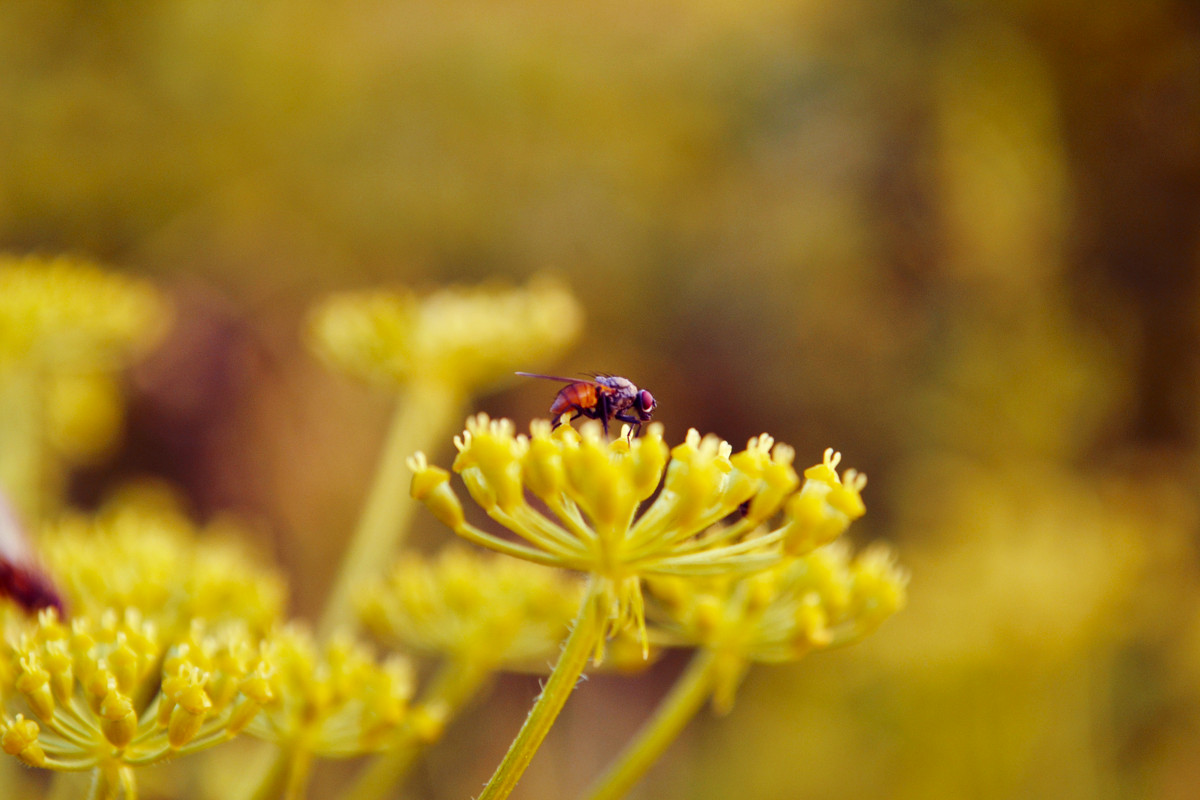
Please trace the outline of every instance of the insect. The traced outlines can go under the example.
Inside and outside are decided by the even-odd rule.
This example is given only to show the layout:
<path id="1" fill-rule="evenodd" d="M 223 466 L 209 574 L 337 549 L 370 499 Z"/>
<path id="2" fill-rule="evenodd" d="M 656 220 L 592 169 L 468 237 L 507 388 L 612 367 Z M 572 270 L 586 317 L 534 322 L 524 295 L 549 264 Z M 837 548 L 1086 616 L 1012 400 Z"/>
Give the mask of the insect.
<path id="1" fill-rule="evenodd" d="M 63 603 L 52 582 L 36 565 L 25 536 L 20 527 L 15 515 L 4 496 L 0 493 L 0 597 L 8 597 L 28 612 L 34 612 L 42 608 L 53 607 L 58 611 L 60 619 L 64 616 Z"/>
<path id="2" fill-rule="evenodd" d="M 556 418 L 555 427 L 563 423 L 565 415 L 574 411 L 571 421 L 581 416 L 601 420 L 606 437 L 608 433 L 608 423 L 611 418 L 632 425 L 631 437 L 638 434 L 643 423 L 649 420 L 656 406 L 656 402 L 650 392 L 639 388 L 626 378 L 604 374 L 595 374 L 592 379 L 581 379 L 517 372 L 518 375 L 562 382 L 566 384 L 558 392 L 550 408 L 550 414 Z"/>

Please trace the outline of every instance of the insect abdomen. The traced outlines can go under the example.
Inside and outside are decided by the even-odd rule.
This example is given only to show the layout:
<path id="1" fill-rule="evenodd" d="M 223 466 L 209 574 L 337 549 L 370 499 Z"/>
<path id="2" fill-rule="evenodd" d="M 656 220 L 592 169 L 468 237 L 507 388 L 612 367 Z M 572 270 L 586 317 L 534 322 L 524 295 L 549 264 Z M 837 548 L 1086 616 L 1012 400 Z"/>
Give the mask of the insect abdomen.
<path id="1" fill-rule="evenodd" d="M 577 409 L 590 409 L 595 407 L 597 403 L 596 388 L 592 383 L 578 382 L 563 387 L 556 396 L 550 408 L 550 414 L 555 417 L 565 414 Z"/>

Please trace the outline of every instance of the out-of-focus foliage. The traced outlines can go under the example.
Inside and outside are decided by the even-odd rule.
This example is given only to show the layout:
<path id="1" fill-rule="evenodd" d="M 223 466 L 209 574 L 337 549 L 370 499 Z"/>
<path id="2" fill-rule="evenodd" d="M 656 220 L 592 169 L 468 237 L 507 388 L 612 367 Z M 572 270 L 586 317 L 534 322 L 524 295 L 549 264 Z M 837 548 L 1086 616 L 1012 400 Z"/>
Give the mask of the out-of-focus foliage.
<path id="1" fill-rule="evenodd" d="M 378 443 L 383 407 L 314 367 L 294 331 L 320 289 L 558 271 L 586 304 L 585 343 L 558 371 L 616 371 L 653 390 L 672 441 L 693 425 L 738 443 L 766 429 L 807 453 L 834 441 L 872 477 L 864 537 L 898 540 L 912 574 L 909 609 L 861 647 L 751 673 L 733 716 L 696 728 L 639 791 L 646 797 L 1191 797 L 1200 775 L 1200 579 L 1197 548 L 1200 374 L 1200 18 L 1186 0 L 1066 2 L 757 0 L 685 3 L 481 2 L 58 2 L 0 4 L 0 251 L 80 252 L 175 282 L 179 324 L 163 350 L 136 372 L 128 454 L 76 482 L 85 499 L 124 472 L 151 469 L 182 481 L 205 508 L 234 505 L 271 519 L 303 613 L 318 608 Z M 622 706 L 619 686 L 608 703 L 613 739 L 585 712 L 526 778 L 525 796 L 567 796 L 598 770 L 646 703 Z M 545 413 L 552 391 L 523 382 L 484 405 L 520 420 Z M 494 759 L 484 754 L 478 771 L 443 775 L 432 761 L 427 797 L 462 797 L 474 792 Z M 472 747 L 499 734 L 485 729 L 451 731 L 451 746 Z"/>

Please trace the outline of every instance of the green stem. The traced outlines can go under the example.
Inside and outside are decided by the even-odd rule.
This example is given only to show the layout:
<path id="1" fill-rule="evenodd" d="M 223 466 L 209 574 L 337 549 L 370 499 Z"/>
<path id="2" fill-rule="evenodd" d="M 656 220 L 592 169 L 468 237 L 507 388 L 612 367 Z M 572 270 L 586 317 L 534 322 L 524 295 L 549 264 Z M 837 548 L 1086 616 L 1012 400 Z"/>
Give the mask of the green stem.
<path id="1" fill-rule="evenodd" d="M 414 382 L 395 410 L 374 478 L 358 524 L 328 599 L 319 629 L 323 637 L 328 637 L 335 629 L 357 627 L 353 604 L 355 593 L 366 579 L 378 574 L 391 562 L 407 528 L 414 505 L 409 496 L 406 459 L 417 450 L 431 450 L 460 412 L 461 397 L 455 390 L 442 384 L 429 382 Z"/>
<path id="2" fill-rule="evenodd" d="M 434 679 L 421 702 L 416 708 L 437 708 L 440 717 L 448 721 L 454 718 L 463 705 L 476 695 L 492 670 L 479 662 L 456 660 L 444 666 Z M 418 740 L 411 730 L 396 747 L 376 757 L 358 778 L 352 790 L 345 796 L 347 800 L 377 800 L 398 785 L 421 750 L 424 743 Z"/>
<path id="3" fill-rule="evenodd" d="M 36 529 L 40 523 L 46 480 L 45 471 L 48 463 L 44 427 L 44 395 L 41 377 L 34 368 L 14 370 L 0 381 L 0 487 L 5 491 L 21 522 L 31 529 Z"/>
<path id="4" fill-rule="evenodd" d="M 606 581 L 594 575 L 589 578 L 588 588 L 570 634 L 540 696 L 536 701 L 520 731 L 500 764 L 477 800 L 503 800 L 511 793 L 541 744 L 575 686 L 577 681 L 604 632 L 607 615 L 606 605 L 603 601 Z"/>
<path id="5" fill-rule="evenodd" d="M 700 649 L 692 658 L 687 668 L 661 702 L 650 719 L 645 722 L 637 734 L 605 772 L 589 788 L 582 796 L 588 800 L 615 800 L 624 796 L 644 775 L 676 738 L 709 698 L 712 692 L 716 658 L 712 650 Z"/>
<path id="6" fill-rule="evenodd" d="M 312 763 L 312 753 L 303 747 L 294 750 L 287 769 L 286 782 L 283 796 L 284 800 L 300 800 L 304 799 L 308 779 L 311 773 Z"/>
<path id="7" fill-rule="evenodd" d="M 127 765 L 120 766 L 119 777 L 125 800 L 137 800 L 137 786 L 135 774 L 133 768 Z"/>
<path id="8" fill-rule="evenodd" d="M 293 773 L 292 764 L 294 753 L 292 748 L 281 746 L 263 750 L 247 769 L 247 778 L 241 782 L 235 796 L 239 800 L 277 800 L 283 792 L 288 778 Z"/>
<path id="9" fill-rule="evenodd" d="M 86 798 L 90 800 L 116 800 L 123 790 L 126 794 L 127 800 L 136 800 L 136 786 L 131 769 L 113 762 L 106 762 L 95 767 L 92 771 L 92 780 Z"/>

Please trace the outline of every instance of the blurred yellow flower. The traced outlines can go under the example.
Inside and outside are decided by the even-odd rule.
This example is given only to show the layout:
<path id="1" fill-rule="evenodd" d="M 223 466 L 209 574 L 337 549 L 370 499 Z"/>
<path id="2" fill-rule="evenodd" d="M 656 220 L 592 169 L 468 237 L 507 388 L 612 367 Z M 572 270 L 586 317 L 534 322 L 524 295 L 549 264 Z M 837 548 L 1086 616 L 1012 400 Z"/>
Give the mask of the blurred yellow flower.
<path id="1" fill-rule="evenodd" d="M 521 289 L 502 289 L 490 287 L 444 289 L 422 298 L 405 291 L 349 292 L 332 296 L 313 309 L 309 327 L 309 345 L 329 364 L 353 376 L 389 386 L 402 385 L 414 380 L 431 381 L 459 389 L 461 394 L 484 388 L 510 377 L 514 370 L 550 362 L 576 340 L 582 326 L 582 309 L 569 291 L 548 279 L 538 279 Z"/>
<path id="2" fill-rule="evenodd" d="M 319 646 L 303 628 L 289 626 L 271 634 L 263 644 L 263 659 L 270 667 L 276 697 L 246 729 L 251 735 L 278 743 L 303 770 L 303 763 L 313 755 L 337 758 L 348 757 L 385 748 L 405 721 L 416 681 L 410 662 L 396 655 L 378 663 L 364 647 L 342 637 Z"/>
<path id="3" fill-rule="evenodd" d="M 451 547 L 432 560 L 410 553 L 402 557 L 386 580 L 367 590 L 359 607 L 365 625 L 379 637 L 413 651 L 431 655 L 448 656 L 461 661 L 492 666 L 541 669 L 557 651 L 582 600 L 583 584 L 576 578 L 562 572 L 516 560 L 478 554 Z"/>
<path id="4" fill-rule="evenodd" d="M 0 369 L 18 362 L 36 365 L 44 369 L 115 368 L 152 345 L 165 330 L 169 310 L 160 294 L 150 284 L 121 274 L 105 271 L 90 262 L 67 257 L 52 258 L 0 256 Z"/>
<path id="5" fill-rule="evenodd" d="M 873 545 L 852 558 L 849 546 L 839 541 L 745 578 L 721 576 L 689 581 L 676 578 L 660 578 L 649 580 L 651 633 L 655 641 L 671 646 L 700 646 L 716 654 L 714 705 L 720 713 L 731 708 L 737 687 L 751 663 L 782 663 L 799 659 L 809 651 L 854 644 L 904 605 L 908 576 L 885 545 Z"/>
<path id="6" fill-rule="evenodd" d="M 38 540 L 43 562 L 54 578 L 71 615 L 95 615 L 107 609 L 136 609 L 168 636 L 185 630 L 197 619 L 215 623 L 236 620 L 260 635 L 281 619 L 286 599 L 285 583 L 278 574 L 254 562 L 232 524 L 217 522 L 199 530 L 168 500 L 131 492 L 112 501 L 95 516 L 71 513 L 46 526 Z"/>
<path id="7" fill-rule="evenodd" d="M 332 295 L 311 312 L 307 342 L 328 364 L 349 374 L 397 390 L 401 399 L 382 448 L 380 465 L 330 595 L 320 626 L 323 635 L 354 624 L 353 596 L 364 580 L 374 579 L 394 557 L 408 525 L 411 504 L 393 489 L 404 476 L 406 457 L 412 452 L 431 448 L 458 416 L 469 395 L 512 377 L 512 372 L 549 362 L 573 343 L 582 327 L 582 309 L 569 291 L 548 279 L 536 279 L 525 288 L 505 289 L 490 287 L 445 289 L 422 298 L 405 291 L 378 291 Z"/>

